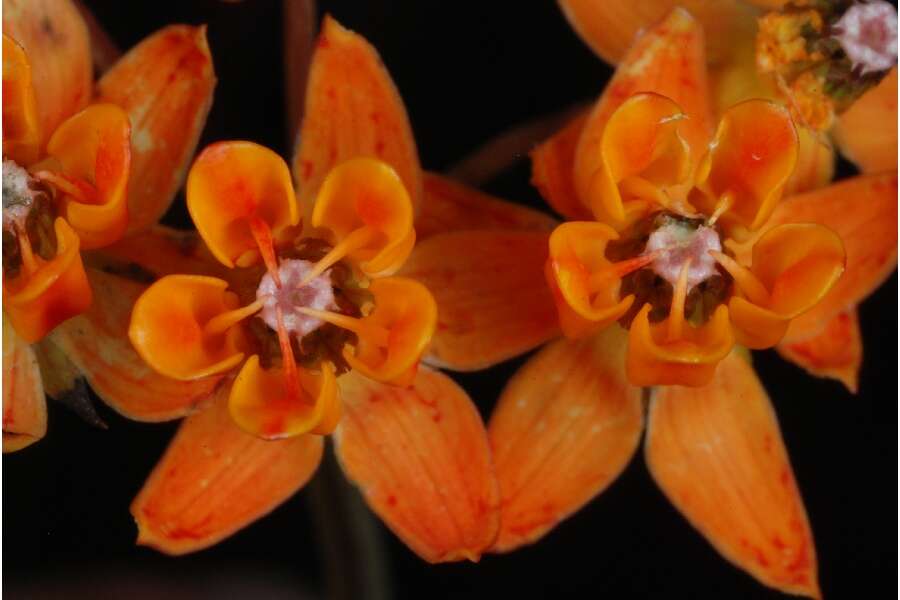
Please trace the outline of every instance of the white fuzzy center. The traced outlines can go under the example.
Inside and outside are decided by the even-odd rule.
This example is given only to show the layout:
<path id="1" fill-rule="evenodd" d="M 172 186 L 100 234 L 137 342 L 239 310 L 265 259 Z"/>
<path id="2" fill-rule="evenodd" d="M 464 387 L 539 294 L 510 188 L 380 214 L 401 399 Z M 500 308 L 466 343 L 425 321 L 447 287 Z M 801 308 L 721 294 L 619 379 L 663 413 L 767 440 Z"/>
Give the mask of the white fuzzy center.
<path id="1" fill-rule="evenodd" d="M 897 61 L 898 54 L 897 45 L 898 21 L 896 9 L 887 2 L 875 1 L 868 3 L 859 3 L 852 5 L 835 25 L 835 29 L 839 32 L 835 36 L 854 65 L 862 67 L 863 73 L 890 69 Z"/>
<path id="2" fill-rule="evenodd" d="M 716 262 L 709 253 L 710 250 L 721 251 L 721 245 L 718 233 L 710 227 L 702 226 L 695 228 L 677 223 L 671 223 L 661 227 L 650 235 L 645 251 L 647 253 L 662 251 L 659 257 L 655 259 L 651 266 L 655 273 L 675 286 L 685 262 L 691 260 L 688 275 L 688 291 L 698 284 L 716 274 Z"/>
<path id="3" fill-rule="evenodd" d="M 270 273 L 264 275 L 257 290 L 256 298 L 263 301 L 263 307 L 258 316 L 271 328 L 277 331 L 278 325 L 276 306 L 281 309 L 284 325 L 287 331 L 299 339 L 321 326 L 324 322 L 320 319 L 303 314 L 296 309 L 301 308 L 310 308 L 318 310 L 336 310 L 329 269 L 301 287 L 301 282 L 314 265 L 310 261 L 294 259 L 280 261 L 278 272 L 282 285 L 279 289 Z"/>

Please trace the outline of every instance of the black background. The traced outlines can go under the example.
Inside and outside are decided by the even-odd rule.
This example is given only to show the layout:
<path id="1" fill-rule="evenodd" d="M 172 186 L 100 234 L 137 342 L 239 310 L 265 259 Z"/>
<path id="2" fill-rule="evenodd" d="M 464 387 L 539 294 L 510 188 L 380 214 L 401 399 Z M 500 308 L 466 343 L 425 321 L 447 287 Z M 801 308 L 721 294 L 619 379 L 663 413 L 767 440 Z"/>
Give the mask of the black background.
<path id="1" fill-rule="evenodd" d="M 329 588 L 323 544 L 331 530 L 306 489 L 265 518 L 210 550 L 174 559 L 134 545 L 135 529 L 127 507 L 171 437 L 176 424 L 151 425 L 129 422 L 101 406 L 109 431 L 94 430 L 63 408 L 51 402 L 47 438 L 24 451 L 3 457 L 3 590 L 11 597 L 119 598 L 294 597 L 303 592 L 322 594 Z M 596 97 L 612 72 L 573 34 L 554 2 L 345 2 L 320 2 L 320 6 L 376 45 L 405 99 L 425 168 L 446 170 L 488 138 L 512 126 Z M 865 354 L 859 395 L 852 396 L 837 382 L 813 379 L 772 352 L 755 353 L 754 361 L 775 405 L 815 535 L 823 594 L 828 598 L 895 596 L 896 567 L 897 324 L 896 273 L 861 309 Z M 651 480 L 639 453 L 625 472 L 606 492 L 535 545 L 504 556 L 485 556 L 479 564 L 425 565 L 380 524 L 374 526 L 388 592 L 397 598 L 578 597 L 635 598 L 655 597 L 728 598 L 779 597 L 724 561 L 667 502 Z M 289 157 L 283 114 L 281 5 L 274 0 L 162 2 L 88 1 L 119 47 L 128 48 L 159 27 L 176 22 L 209 23 L 209 39 L 219 81 L 212 110 L 200 147 L 215 140 L 244 138 L 262 143 Z M 523 362 L 519 359 L 479 374 L 458 377 L 487 417 L 505 380 Z M 486 187 L 490 192 L 538 207 L 545 206 L 528 184 L 528 161 L 524 160 Z M 180 198 L 165 219 L 168 224 L 188 225 Z M 359 566 L 349 562 L 335 566 L 351 588 Z M 840 176 L 852 174 L 852 167 L 841 163 Z M 315 481 L 314 494 L 328 486 Z"/>

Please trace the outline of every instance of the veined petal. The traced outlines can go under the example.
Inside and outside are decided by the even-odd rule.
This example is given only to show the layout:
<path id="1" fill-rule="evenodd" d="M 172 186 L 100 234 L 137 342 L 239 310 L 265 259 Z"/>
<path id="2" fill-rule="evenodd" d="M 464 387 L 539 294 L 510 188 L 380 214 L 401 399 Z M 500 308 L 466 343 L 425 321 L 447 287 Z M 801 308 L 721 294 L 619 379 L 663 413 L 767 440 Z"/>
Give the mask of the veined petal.
<path id="1" fill-rule="evenodd" d="M 628 383 L 623 370 L 627 340 L 623 330 L 613 326 L 595 337 L 577 341 L 559 340 L 549 345 L 528 361 L 508 383 L 489 422 L 489 435 L 501 491 L 501 530 L 493 551 L 505 552 L 536 541 L 610 485 L 627 465 L 637 446 L 643 426 L 641 390 Z"/>
<path id="2" fill-rule="evenodd" d="M 813 337 L 797 342 L 780 344 L 775 348 L 783 358 L 798 365 L 814 376 L 832 378 L 840 381 L 854 394 L 858 389 L 858 377 L 863 355 L 863 347 L 857 309 L 853 308 L 839 314 L 827 322 L 823 330 Z"/>
<path id="3" fill-rule="evenodd" d="M 527 351 L 558 334 L 556 312 L 552 296 L 544 280 L 543 270 L 547 255 L 548 234 L 539 232 L 467 231 L 435 235 L 417 246 L 400 273 L 424 284 L 434 296 L 438 309 L 438 321 L 427 362 L 462 371 L 482 369 Z"/>
<path id="4" fill-rule="evenodd" d="M 898 163 L 897 115 L 898 73 L 896 66 L 877 86 L 866 93 L 839 117 L 834 132 L 835 140 L 841 152 L 859 167 L 864 174 L 895 169 Z"/>
<path id="5" fill-rule="evenodd" d="M 653 477 L 672 503 L 724 557 L 749 573 L 763 583 L 788 593 L 819 597 L 814 543 L 805 511 L 792 471 L 771 403 L 749 364 L 737 351 L 720 363 L 713 381 L 705 387 L 689 389 L 676 386 L 656 387 L 651 405 L 645 446 L 647 463 Z"/>
<path id="6" fill-rule="evenodd" d="M 416 235 L 419 241 L 436 234 L 454 231 L 477 230 L 503 230 L 550 231 L 556 226 L 556 221 L 548 215 L 515 203 L 500 199 L 436 173 L 426 172 L 424 178 L 424 198 L 419 215 L 415 222 Z"/>
<path id="7" fill-rule="evenodd" d="M 3 452 L 11 452 L 22 449 L 39 440 L 45 435 L 47 423 L 46 402 L 39 366 L 34 351 L 30 345 L 17 335 L 4 312 L 2 323 L 3 353 L 2 362 L 2 408 Z"/>
<path id="8" fill-rule="evenodd" d="M 292 168 L 302 207 L 311 207 L 323 180 L 332 168 L 346 160 L 359 157 L 377 158 L 389 164 L 400 176 L 412 200 L 414 208 L 419 206 L 422 193 L 422 175 L 412 131 L 402 99 L 376 51 L 363 37 L 342 27 L 336 20 L 326 15 L 313 57 L 306 89 L 306 105 Z"/>
<path id="9" fill-rule="evenodd" d="M 626 0 L 559 0 L 563 13 L 578 34 L 594 51 L 601 59 L 612 64 L 625 59 L 635 37 L 643 30 L 658 22 L 673 8 L 680 6 L 689 11 L 703 26 L 709 41 L 710 61 L 717 63 L 727 61 L 731 55 L 736 36 L 752 36 L 755 12 L 744 3 L 736 0 L 643 0 L 639 2 L 630 2 Z"/>
<path id="10" fill-rule="evenodd" d="M 574 175 L 575 189 L 582 204 L 588 205 L 601 159 L 605 128 L 612 114 L 629 98 L 639 92 L 652 92 L 670 99 L 682 109 L 687 118 L 680 126 L 680 131 L 691 150 L 694 160 L 702 154 L 712 134 L 712 123 L 706 75 L 706 60 L 703 31 L 700 24 L 685 10 L 676 8 L 663 20 L 640 36 L 627 54 L 588 117 L 576 149 Z"/>
<path id="11" fill-rule="evenodd" d="M 391 529 L 424 560 L 434 563 L 467 559 L 475 561 L 496 539 L 499 523 L 499 494 L 484 426 L 476 408 L 464 391 L 444 374 L 422 367 L 411 388 L 405 389 L 374 382 L 352 372 L 339 379 L 346 412 L 335 434 L 336 454 L 347 477 L 360 488 L 368 504 Z"/>
<path id="12" fill-rule="evenodd" d="M 589 115 L 585 113 L 571 120 L 565 127 L 533 149 L 530 154 L 532 165 L 532 174 L 531 181 L 551 207 L 561 215 L 571 220 L 584 220 L 592 218 L 591 212 L 579 199 L 574 181 L 575 153 Z"/>
<path id="13" fill-rule="evenodd" d="M 97 95 L 103 101 L 117 104 L 128 113 L 132 127 L 132 173 L 128 187 L 129 233 L 141 230 L 158 221 L 169 207 L 183 181 L 210 108 L 216 81 L 204 27 L 173 25 L 155 32 L 125 54 L 97 83 Z"/>
<path id="14" fill-rule="evenodd" d="M 831 290 L 815 307 L 793 320 L 784 341 L 789 344 L 815 335 L 823 329 L 826 323 L 843 311 L 858 304 L 878 287 L 897 266 L 897 176 L 895 172 L 849 178 L 818 190 L 786 199 L 777 208 L 767 227 L 783 223 L 819 223 L 834 231 L 842 239 L 846 253 L 846 265 L 844 273 Z"/>
<path id="15" fill-rule="evenodd" d="M 72 361 L 85 376 L 89 384 L 101 399 L 122 415 L 135 420 L 153 422 L 175 419 L 194 411 L 197 406 L 208 399 L 219 383 L 220 377 L 213 377 L 191 382 L 182 382 L 160 375 L 146 364 L 135 351 L 127 335 L 132 307 L 146 286 L 117 276 L 89 269 L 88 278 L 95 293 L 95 301 L 87 312 L 64 323 L 55 329 L 50 338 Z"/>
<path id="16" fill-rule="evenodd" d="M 87 28 L 77 9 L 70 0 L 5 0 L 3 4 L 3 32 L 23 47 L 31 65 L 32 77 L 38 114 L 41 148 L 60 123 L 88 104 L 92 91 L 92 70 L 89 39 Z"/>
<path id="17" fill-rule="evenodd" d="M 265 441 L 244 432 L 233 423 L 227 407 L 228 388 L 224 386 L 207 409 L 185 419 L 160 462 L 156 466 L 130 507 L 138 527 L 137 544 L 150 546 L 166 554 L 181 555 L 211 546 L 267 514 L 305 485 L 319 465 L 324 442 L 317 436 L 301 436 L 286 440 Z"/>

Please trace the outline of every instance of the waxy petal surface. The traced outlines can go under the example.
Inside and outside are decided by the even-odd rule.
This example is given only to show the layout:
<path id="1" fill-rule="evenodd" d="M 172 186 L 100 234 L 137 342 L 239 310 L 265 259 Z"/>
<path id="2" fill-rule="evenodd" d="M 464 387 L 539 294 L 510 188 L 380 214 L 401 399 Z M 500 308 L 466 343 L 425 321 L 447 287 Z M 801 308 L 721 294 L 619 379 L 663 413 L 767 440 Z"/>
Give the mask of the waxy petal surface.
<path id="1" fill-rule="evenodd" d="M 746 4 L 736 0 L 644 0 L 633 2 L 626 0 L 559 0 L 562 11 L 574 29 L 602 60 L 614 64 L 624 59 L 636 36 L 643 30 L 655 24 L 673 8 L 680 6 L 688 10 L 702 25 L 709 39 L 710 61 L 721 62 L 731 57 L 735 36 L 753 36 L 754 13 Z"/>
<path id="2" fill-rule="evenodd" d="M 559 340 L 549 345 L 528 361 L 507 385 L 489 422 L 489 434 L 502 497 L 501 530 L 493 551 L 504 552 L 535 541 L 610 485 L 626 466 L 636 449 L 643 426 L 641 390 L 626 381 L 623 367 L 627 341 L 626 333 L 618 327 L 611 327 L 595 337 L 577 341 Z"/>
<path id="3" fill-rule="evenodd" d="M 767 228 L 782 223 L 818 223 L 831 229 L 842 239 L 846 253 L 846 265 L 844 273 L 824 298 L 810 310 L 792 321 L 784 341 L 790 343 L 808 338 L 820 332 L 830 320 L 845 310 L 858 304 L 878 287 L 897 266 L 897 173 L 853 177 L 818 190 L 786 199 L 776 209 Z"/>
<path id="4" fill-rule="evenodd" d="M 50 338 L 72 361 L 85 376 L 89 384 L 101 399 L 122 415 L 138 421 L 155 422 L 174 419 L 193 412 L 196 406 L 210 398 L 221 378 L 213 377 L 191 382 L 182 382 L 159 375 L 144 362 L 133 348 L 127 336 L 127 332 L 133 305 L 146 286 L 117 276 L 89 269 L 88 278 L 94 291 L 94 301 L 90 309 L 81 315 L 67 321 L 55 329 Z"/>
<path id="5" fill-rule="evenodd" d="M 326 15 L 313 57 L 306 92 L 306 106 L 292 167 L 301 205 L 306 211 L 312 205 L 319 188 L 329 171 L 338 164 L 351 158 L 364 157 L 378 158 L 393 167 L 401 177 L 416 208 L 422 196 L 422 175 L 411 127 L 401 98 L 377 52 L 364 38 L 344 28 Z"/>
<path id="6" fill-rule="evenodd" d="M 499 492 L 492 465 L 486 432 L 476 407 L 461 388 L 444 374 L 421 367 L 412 387 L 405 389 L 378 383 L 351 372 L 343 376 L 340 381 L 345 413 L 335 435 L 337 457 L 349 479 L 359 486 L 368 504 L 401 539 L 424 560 L 434 563 L 478 558 L 494 541 L 499 527 Z"/>
<path id="7" fill-rule="evenodd" d="M 549 233 L 532 232 L 469 231 L 437 235 L 418 245 L 401 271 L 402 275 L 418 280 L 431 290 L 438 305 L 438 321 L 427 362 L 452 369 L 465 371 L 482 369 L 527 351 L 558 334 L 556 311 L 552 295 L 545 282 L 543 271 L 548 252 Z"/>
<path id="8" fill-rule="evenodd" d="M 39 366 L 33 348 L 18 336 L 4 313 L 2 327 L 3 346 L 2 367 L 2 424 L 3 452 L 11 452 L 24 448 L 45 436 L 47 424 L 46 403 Z"/>
<path id="9" fill-rule="evenodd" d="M 736 351 L 720 363 L 712 382 L 707 387 L 690 389 L 676 386 L 656 388 L 651 405 L 645 446 L 647 463 L 653 477 L 673 504 L 723 556 L 765 584 L 787 593 L 818 597 L 815 549 L 808 521 L 771 403 L 748 362 Z"/>
<path id="10" fill-rule="evenodd" d="M 775 348 L 783 358 L 798 365 L 814 376 L 832 378 L 842 382 L 854 394 L 858 389 L 858 378 L 863 356 L 863 346 L 858 317 L 857 309 L 851 309 L 837 315 L 827 322 L 823 330 L 813 337 L 797 342 L 780 344 Z"/>
<path id="11" fill-rule="evenodd" d="M 38 113 L 40 138 L 44 143 L 62 121 L 87 105 L 91 98 L 92 90 L 92 70 L 89 39 L 87 28 L 74 4 L 68 0 L 5 0 L 3 4 L 3 33 L 11 37 L 24 48 L 32 70 L 32 83 L 34 87 Z"/>
<path id="12" fill-rule="evenodd" d="M 531 183 L 538 189 L 542 196 L 555 211 L 570 220 L 584 220 L 592 218 L 591 212 L 579 199 L 574 180 L 575 155 L 578 144 L 588 118 L 588 114 L 582 114 L 571 121 L 561 130 L 531 150 L 532 172 Z"/>
<path id="13" fill-rule="evenodd" d="M 132 171 L 128 192 L 129 214 L 128 232 L 135 232 L 154 224 L 166 212 L 183 181 L 191 158 L 195 150 L 209 110 L 216 81 L 204 27 L 173 25 L 157 31 L 125 54 L 98 82 L 97 93 L 100 100 L 119 105 L 128 113 L 132 128 Z"/>
<path id="14" fill-rule="evenodd" d="M 824 135 L 815 133 L 807 127 L 797 126 L 799 144 L 797 162 L 793 171 L 785 186 L 784 192 L 786 196 L 805 192 L 820 188 L 828 184 L 834 176 L 836 155 L 834 147 Z"/>
<path id="15" fill-rule="evenodd" d="M 166 554 L 179 555 L 209 547 L 272 511 L 306 484 L 318 466 L 322 454 L 323 442 L 321 437 L 308 435 L 280 441 L 265 441 L 244 432 L 233 423 L 227 407 L 227 388 L 223 388 L 208 409 L 186 418 L 162 458 L 131 505 L 131 512 L 138 526 L 138 544 L 150 546 Z"/>
<path id="16" fill-rule="evenodd" d="M 667 97 L 680 106 L 688 118 L 682 122 L 679 131 L 688 143 L 695 159 L 701 155 L 712 135 L 712 124 L 706 75 L 706 60 L 703 31 L 699 22 L 683 9 L 675 9 L 662 21 L 644 33 L 630 49 L 589 116 L 578 144 L 575 156 L 574 183 L 580 202 L 587 203 L 602 156 L 603 134 L 610 116 L 626 100 L 638 92 L 652 92 Z"/>
<path id="17" fill-rule="evenodd" d="M 498 198 L 471 187 L 435 173 L 426 173 L 424 177 L 424 198 L 419 215 L 415 223 L 416 236 L 419 241 L 437 234 L 454 231 L 477 230 L 501 230 L 550 231 L 556 226 L 556 221 L 548 215 L 521 205 Z"/>
<path id="18" fill-rule="evenodd" d="M 896 169 L 898 162 L 897 116 L 898 80 L 898 72 L 896 66 L 876 87 L 870 90 L 841 115 L 834 130 L 835 141 L 842 153 L 853 162 L 865 173 L 871 173 Z"/>

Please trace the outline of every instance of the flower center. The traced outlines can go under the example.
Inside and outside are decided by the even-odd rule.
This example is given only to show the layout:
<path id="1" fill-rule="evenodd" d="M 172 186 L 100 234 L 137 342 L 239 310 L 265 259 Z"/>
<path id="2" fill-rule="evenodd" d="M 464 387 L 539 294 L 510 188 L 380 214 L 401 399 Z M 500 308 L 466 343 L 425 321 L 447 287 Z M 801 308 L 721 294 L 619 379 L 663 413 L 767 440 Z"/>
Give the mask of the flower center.
<path id="1" fill-rule="evenodd" d="M 886 70 L 892 67 L 897 61 L 897 44 L 898 22 L 896 9 L 888 2 L 876 1 L 874 2 L 853 4 L 833 27 L 836 32 L 835 36 L 855 67 L 860 67 L 863 73 Z"/>
<path id="2" fill-rule="evenodd" d="M 650 234 L 643 254 L 660 253 L 651 265 L 653 271 L 674 287 L 685 264 L 690 260 L 690 265 L 688 269 L 687 288 L 688 293 L 697 285 L 717 274 L 716 263 L 708 251 L 712 250 L 720 252 L 722 249 L 718 233 L 712 228 L 705 225 L 694 227 L 681 221 L 672 221 Z"/>
<path id="3" fill-rule="evenodd" d="M 289 259 L 280 261 L 277 272 L 281 283 L 280 288 L 271 273 L 265 273 L 256 292 L 256 298 L 264 304 L 259 316 L 273 331 L 278 329 L 278 309 L 282 314 L 283 324 L 286 331 L 299 339 L 321 327 L 325 322 L 320 319 L 303 313 L 298 309 L 333 310 L 338 309 L 332 285 L 330 269 L 304 283 L 304 279 L 314 266 L 311 261 L 299 259 Z"/>
<path id="4" fill-rule="evenodd" d="M 35 202 L 35 196 L 39 191 L 33 188 L 33 180 L 25 169 L 12 160 L 4 159 L 2 163 L 2 192 L 3 230 L 13 231 L 17 228 L 24 231 L 27 218 Z"/>

